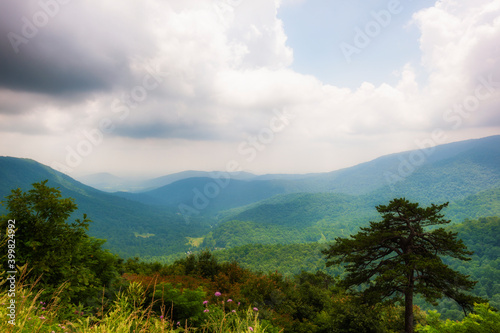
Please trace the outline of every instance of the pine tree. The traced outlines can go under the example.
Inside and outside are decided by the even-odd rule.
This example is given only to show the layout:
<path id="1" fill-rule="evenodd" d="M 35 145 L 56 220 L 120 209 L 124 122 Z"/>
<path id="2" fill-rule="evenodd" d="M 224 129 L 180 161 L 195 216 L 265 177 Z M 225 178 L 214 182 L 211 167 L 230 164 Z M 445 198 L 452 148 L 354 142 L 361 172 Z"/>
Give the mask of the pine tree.
<path id="1" fill-rule="evenodd" d="M 476 283 L 467 276 L 451 269 L 443 262 L 441 255 L 468 261 L 472 252 L 468 251 L 462 240 L 456 238 L 457 234 L 441 228 L 426 230 L 430 226 L 447 224 L 452 221 L 445 219 L 441 211 L 448 203 L 423 208 L 417 203 L 412 203 L 403 198 L 394 199 L 387 205 L 382 205 L 375 207 L 382 216 L 382 222 L 371 222 L 369 227 L 361 228 L 360 232 L 348 238 L 336 238 L 336 242 L 323 252 L 327 258 L 327 266 L 344 263 L 347 274 L 341 283 L 346 287 L 367 285 L 363 292 L 364 297 L 371 302 L 387 299 L 393 299 L 397 296 L 404 296 L 405 312 L 405 332 L 410 333 L 414 330 L 413 299 L 415 294 L 420 294 L 429 302 L 435 304 L 436 300 L 446 296 L 456 301 L 465 311 L 472 309 L 474 302 L 480 302 L 484 300 L 464 293 L 472 289 Z"/>

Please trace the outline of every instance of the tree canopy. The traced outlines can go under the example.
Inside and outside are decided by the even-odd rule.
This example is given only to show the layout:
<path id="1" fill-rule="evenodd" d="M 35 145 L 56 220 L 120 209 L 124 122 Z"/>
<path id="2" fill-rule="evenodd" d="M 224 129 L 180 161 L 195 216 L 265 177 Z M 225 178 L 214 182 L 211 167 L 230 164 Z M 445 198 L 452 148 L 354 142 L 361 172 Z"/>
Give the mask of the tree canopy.
<path id="1" fill-rule="evenodd" d="M 425 227 L 444 225 L 452 221 L 445 219 L 441 211 L 448 203 L 439 205 L 433 204 L 426 208 L 420 207 L 418 203 L 412 203 L 404 198 L 394 199 L 387 205 L 376 206 L 377 211 L 383 216 L 380 222 L 370 222 L 369 227 L 361 228 L 361 231 L 349 238 L 336 238 L 336 242 L 323 251 L 327 258 L 327 266 L 338 264 L 345 264 L 346 274 L 342 282 L 345 287 L 364 286 L 363 296 L 370 302 L 385 299 L 394 299 L 399 296 L 404 296 L 405 312 L 405 332 L 413 332 L 413 294 L 420 294 L 429 302 L 433 303 L 444 296 L 454 299 L 464 310 L 471 310 L 475 302 L 483 300 L 465 293 L 473 288 L 476 282 L 470 280 L 468 276 L 453 270 L 444 263 L 441 257 L 451 257 L 463 260 L 470 260 L 471 253 L 461 240 L 456 238 L 457 234 L 442 228 L 430 229 Z"/>
<path id="2" fill-rule="evenodd" d="M 67 297 L 83 301 L 94 293 L 98 293 L 102 285 L 108 285 L 117 277 L 118 258 L 100 247 L 105 241 L 89 237 L 86 232 L 91 221 L 84 213 L 82 219 L 77 219 L 71 223 L 66 222 L 77 208 L 72 198 L 62 198 L 61 193 L 58 189 L 47 186 L 47 181 L 33 184 L 32 190 L 24 192 L 20 189 L 12 190 L 12 194 L 6 197 L 5 204 L 9 212 L 6 216 L 0 217 L 0 230 L 6 230 L 8 221 L 15 221 L 15 261 L 18 266 L 28 265 L 28 278 L 31 282 L 38 280 L 37 285 L 48 293 L 56 289 L 64 283 L 70 283 L 65 292 Z"/>

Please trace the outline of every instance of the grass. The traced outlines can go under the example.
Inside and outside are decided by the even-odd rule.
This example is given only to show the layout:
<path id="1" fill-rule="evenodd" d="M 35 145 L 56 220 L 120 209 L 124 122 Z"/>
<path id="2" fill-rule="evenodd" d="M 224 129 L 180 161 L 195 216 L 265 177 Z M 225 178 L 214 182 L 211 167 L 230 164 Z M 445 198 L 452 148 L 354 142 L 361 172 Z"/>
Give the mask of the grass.
<path id="1" fill-rule="evenodd" d="M 133 282 L 124 290 L 118 293 L 116 299 L 106 312 L 103 307 L 97 314 L 85 316 L 76 307 L 62 304 L 59 295 L 66 286 L 62 286 L 47 300 L 41 300 L 42 291 L 35 291 L 36 283 L 31 285 L 23 283 L 25 270 L 16 283 L 15 297 L 8 292 L 9 287 L 5 272 L 0 283 L 3 290 L 0 294 L 0 332 L 45 333 L 139 333 L 204 332 L 208 333 L 229 332 L 254 332 L 259 333 L 267 331 L 259 320 L 257 312 L 252 309 L 245 311 L 232 312 L 224 308 L 224 302 L 205 308 L 204 321 L 200 327 L 190 327 L 188 323 L 172 322 L 162 305 L 161 315 L 153 311 L 153 303 L 145 305 L 145 289 L 139 282 Z M 15 319 L 9 316 L 11 300 L 15 300 Z"/>
<path id="2" fill-rule="evenodd" d="M 186 237 L 186 238 L 188 241 L 189 242 L 185 245 L 190 245 L 197 248 L 198 247 L 203 243 L 204 239 L 204 237 L 196 238 Z"/>
<path id="3" fill-rule="evenodd" d="M 140 234 L 136 232 L 134 232 L 135 237 L 148 238 L 155 236 L 155 234 L 148 233 L 144 234 Z"/>

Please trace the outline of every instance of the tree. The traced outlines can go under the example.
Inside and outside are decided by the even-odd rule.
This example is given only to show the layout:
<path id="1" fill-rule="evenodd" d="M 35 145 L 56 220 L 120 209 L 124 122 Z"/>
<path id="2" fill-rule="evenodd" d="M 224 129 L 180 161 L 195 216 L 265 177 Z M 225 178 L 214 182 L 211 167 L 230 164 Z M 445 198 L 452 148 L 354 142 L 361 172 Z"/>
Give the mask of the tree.
<path id="1" fill-rule="evenodd" d="M 34 183 L 31 190 L 24 192 L 20 189 L 12 190 L 12 194 L 6 197 L 6 201 L 1 203 L 6 205 L 9 212 L 6 216 L 0 217 L 0 230 L 6 230 L 9 219 L 15 222 L 15 261 L 18 266 L 28 264 L 28 279 L 32 282 L 39 278 L 37 286 L 44 289 L 48 294 L 66 282 L 70 283 L 65 293 L 67 297 L 83 302 L 93 294 L 98 293 L 103 285 L 108 285 L 116 278 L 119 259 L 101 248 L 104 241 L 90 237 L 86 233 L 90 221 L 84 213 L 83 219 L 77 219 L 72 223 L 65 222 L 77 208 L 72 198 L 61 198 L 61 192 L 57 189 L 48 187 L 45 181 Z"/>
<path id="2" fill-rule="evenodd" d="M 447 256 L 468 261 L 472 252 L 468 251 L 462 240 L 456 238 L 457 234 L 440 228 L 426 231 L 426 227 L 451 223 L 440 213 L 449 203 L 422 208 L 418 203 L 412 203 L 404 198 L 394 199 L 387 205 L 376 206 L 383 219 L 379 222 L 371 222 L 369 227 L 361 228 L 361 231 L 349 238 L 336 238 L 335 243 L 323 251 L 327 258 L 327 266 L 345 263 L 346 275 L 342 282 L 346 288 L 362 285 L 366 286 L 363 293 L 366 300 L 372 302 L 403 295 L 405 307 L 405 332 L 413 332 L 414 323 L 413 308 L 413 294 L 421 294 L 429 302 L 435 304 L 436 300 L 446 296 L 456 301 L 465 310 L 472 309 L 474 302 L 479 302 L 484 300 L 463 293 L 472 289 L 476 282 L 469 280 L 469 276 L 464 275 L 451 269 L 442 261 L 441 256 Z"/>

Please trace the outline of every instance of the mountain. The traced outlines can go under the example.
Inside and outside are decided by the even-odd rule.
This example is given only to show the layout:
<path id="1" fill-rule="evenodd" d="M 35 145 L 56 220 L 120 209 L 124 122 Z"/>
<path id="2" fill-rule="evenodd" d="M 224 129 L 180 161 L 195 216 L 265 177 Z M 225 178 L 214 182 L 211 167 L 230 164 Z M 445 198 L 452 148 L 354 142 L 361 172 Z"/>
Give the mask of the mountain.
<path id="1" fill-rule="evenodd" d="M 466 194 L 474 193 L 487 187 L 492 188 L 500 185 L 500 136 L 493 136 L 484 138 L 450 143 L 428 148 L 409 151 L 383 156 L 368 162 L 351 167 L 327 173 L 314 175 L 297 181 L 297 186 L 308 192 L 325 192 L 330 191 L 356 195 L 369 193 L 380 189 L 404 192 L 416 187 L 418 188 L 413 192 L 425 191 L 425 187 L 433 184 L 433 190 L 441 191 L 450 188 L 464 190 L 459 184 L 463 182 L 473 187 Z"/>
<path id="2" fill-rule="evenodd" d="M 404 196 L 416 201 L 427 203 L 434 201 L 450 201 L 457 200 L 484 190 L 500 187 L 500 135 L 481 139 L 462 141 L 419 150 L 409 151 L 380 157 L 374 160 L 351 167 L 327 173 L 299 175 L 268 175 L 253 177 L 243 180 L 231 180 L 226 187 L 225 177 L 221 177 L 222 172 L 212 178 L 200 177 L 184 179 L 153 190 L 137 194 L 118 194 L 121 196 L 144 203 L 167 206 L 175 208 L 182 204 L 192 208 L 196 214 L 214 214 L 221 210 L 233 208 L 268 198 L 278 194 L 303 193 L 320 193 L 329 192 L 353 195 L 370 195 L 382 198 L 387 201 L 392 198 Z M 205 207 L 199 210 L 196 206 Z"/>
<path id="3" fill-rule="evenodd" d="M 92 236 L 107 239 L 106 247 L 123 257 L 136 256 L 141 256 L 154 252 L 165 255 L 188 250 L 186 237 L 197 237 L 208 231 L 208 226 L 195 218 L 188 223 L 174 211 L 159 207 L 154 207 L 132 201 L 94 189 L 79 182 L 66 175 L 30 159 L 23 159 L 8 157 L 0 157 L 0 197 L 3 198 L 10 194 L 10 189 L 19 188 L 25 191 L 30 190 L 32 183 L 48 180 L 47 186 L 59 188 L 63 197 L 73 197 L 79 209 L 71 218 L 81 217 L 84 212 L 93 220 L 88 232 Z M 0 214 L 5 212 L 5 207 L 0 206 Z"/>
<path id="4" fill-rule="evenodd" d="M 77 177 L 77 180 L 87 185 L 106 192 L 131 192 L 133 193 L 149 191 L 157 188 L 162 187 L 180 180 L 190 178 L 211 177 L 222 172 L 194 171 L 190 170 L 150 179 L 142 180 L 118 177 L 109 173 L 98 173 L 85 176 Z M 224 173 L 232 179 L 239 180 L 246 180 L 258 177 L 248 172 L 232 172 L 230 173 Z"/>
<path id="5" fill-rule="evenodd" d="M 255 180 L 249 181 L 232 179 L 220 176 L 222 177 L 208 178 L 204 177 L 183 179 L 162 187 L 149 191 L 141 193 L 116 193 L 116 195 L 133 200 L 144 203 L 177 209 L 182 214 L 186 213 L 189 215 L 212 215 L 220 211 L 256 202 L 287 191 L 287 185 L 286 181 L 267 181 Z M 180 208 L 181 204 L 184 209 Z"/>
<path id="6" fill-rule="evenodd" d="M 374 207 L 386 203 L 393 198 L 388 199 L 376 193 L 358 196 L 336 193 L 303 193 L 280 195 L 249 205 L 218 213 L 218 224 L 209 234 L 205 236 L 203 246 L 214 248 L 231 248 L 251 244 L 289 244 L 313 242 L 331 242 L 337 237 L 345 237 L 358 231 L 359 227 L 366 225 L 370 221 L 379 220 L 380 216 Z M 500 188 L 486 190 L 453 202 L 443 211 L 446 217 L 454 223 L 459 223 L 465 220 L 491 216 L 500 216 Z M 432 201 L 437 204 L 443 201 Z"/>
<path id="7" fill-rule="evenodd" d="M 107 193 L 83 184 L 33 160 L 0 156 L 0 196 L 8 195 L 13 188 L 29 189 L 32 183 L 48 179 L 48 185 L 60 188 L 64 196 L 74 198 L 79 207 L 78 216 L 86 212 L 94 222 L 90 228 L 90 235 L 108 239 L 107 247 L 123 256 L 155 256 L 162 257 L 191 250 L 194 244 L 220 248 L 259 243 L 268 244 L 283 244 L 330 241 L 336 237 L 348 235 L 377 215 L 375 207 L 399 196 L 422 204 L 451 202 L 445 214 L 455 221 L 491 215 L 500 215 L 500 135 L 481 139 L 464 141 L 418 150 L 389 155 L 353 167 L 326 173 L 298 175 L 271 175 L 257 176 L 250 174 L 229 175 L 223 172 L 213 173 L 190 171 L 146 181 L 143 185 L 154 185 L 154 189 L 139 193 L 122 192 Z M 93 176 L 94 181 L 118 181 L 122 180 L 108 174 Z"/>
<path id="8" fill-rule="evenodd" d="M 87 176 L 76 177 L 77 180 L 84 184 L 100 190 L 107 192 L 128 191 L 132 191 L 139 186 L 139 190 L 143 188 L 137 183 L 141 182 L 123 178 L 113 175 L 109 173 L 95 173 L 97 174 L 85 175 Z"/>
<path id="9" fill-rule="evenodd" d="M 318 191 L 320 186 L 329 192 L 282 194 L 256 203 L 220 212 L 217 216 L 219 225 L 205 237 L 204 246 L 223 248 L 239 246 L 247 244 L 280 244 L 301 243 L 311 241 L 331 241 L 338 236 L 346 236 L 370 221 L 379 218 L 374 206 L 388 203 L 392 198 L 401 197 L 423 204 L 451 202 L 445 212 L 446 216 L 454 222 L 487 216 L 500 216 L 500 136 L 455 143 L 436 147 L 429 150 L 404 152 L 387 156 L 350 168 L 330 173 L 317 175 L 297 181 L 303 184 L 309 183 L 308 187 L 310 191 Z M 375 177 L 374 183 L 368 186 L 362 185 L 371 177 Z M 417 164 L 415 156 L 420 153 L 426 157 Z M 353 191 L 356 195 L 344 193 Z M 349 178 L 354 183 L 349 185 Z"/>
<path id="10" fill-rule="evenodd" d="M 191 178 L 209 178 L 216 177 L 223 172 L 216 171 L 212 172 L 187 170 L 189 171 L 185 171 L 164 176 L 148 180 L 142 183 L 145 189 L 150 190 L 156 189 L 162 187 L 180 180 Z M 229 177 L 233 180 L 246 180 L 251 179 L 257 177 L 251 173 L 245 172 L 232 172 L 230 173 L 223 173 Z"/>
<path id="11" fill-rule="evenodd" d="M 279 195 L 256 203 L 222 212 L 217 216 L 218 224 L 209 234 L 205 236 L 203 246 L 217 248 L 228 248 L 250 244 L 287 244 L 330 241 L 339 236 L 347 236 L 371 219 L 376 218 L 377 214 L 373 201 L 362 197 L 336 193 L 297 193 L 293 194 Z"/>

